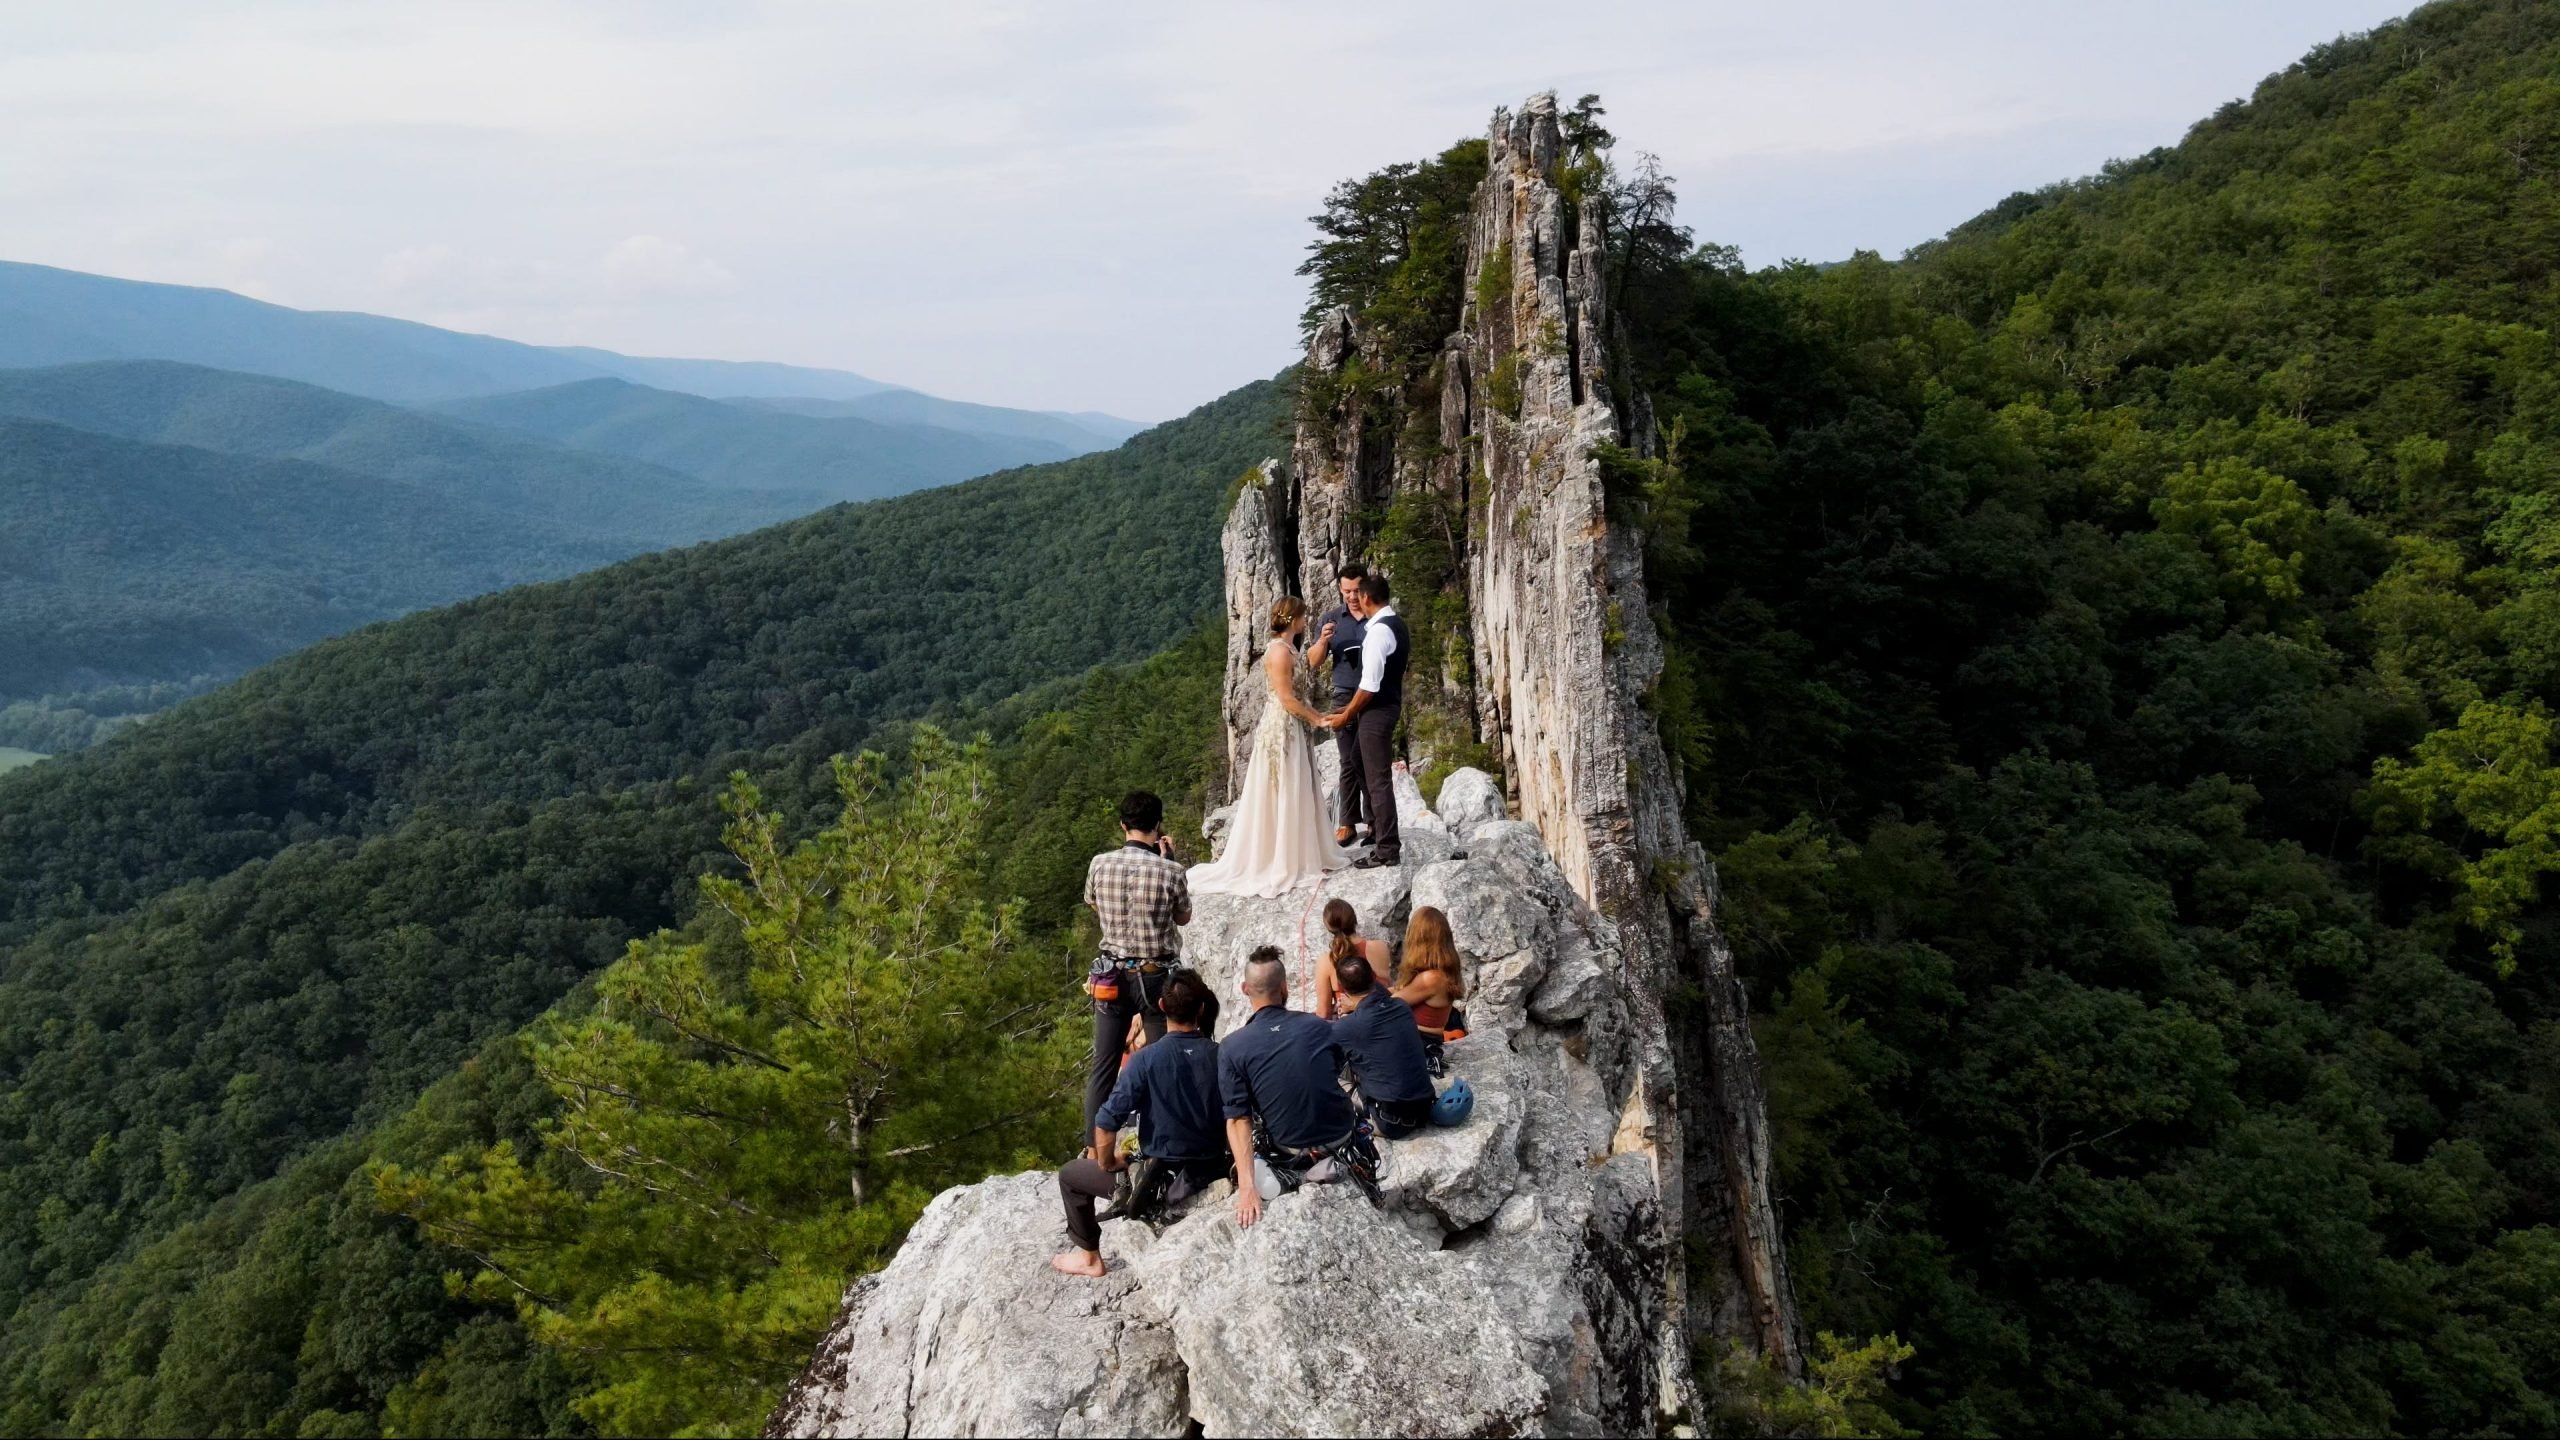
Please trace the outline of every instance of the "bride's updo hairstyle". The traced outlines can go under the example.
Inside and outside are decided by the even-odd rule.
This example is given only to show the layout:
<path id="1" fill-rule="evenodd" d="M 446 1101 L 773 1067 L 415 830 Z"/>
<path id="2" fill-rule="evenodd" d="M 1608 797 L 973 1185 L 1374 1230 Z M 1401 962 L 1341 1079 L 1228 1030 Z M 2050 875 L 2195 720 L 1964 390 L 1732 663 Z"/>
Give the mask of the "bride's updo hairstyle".
<path id="1" fill-rule="evenodd" d="M 1284 596 L 1273 605 L 1271 612 L 1269 633 L 1275 637 L 1284 634 L 1298 623 L 1307 613 L 1307 605 L 1296 596 Z"/>

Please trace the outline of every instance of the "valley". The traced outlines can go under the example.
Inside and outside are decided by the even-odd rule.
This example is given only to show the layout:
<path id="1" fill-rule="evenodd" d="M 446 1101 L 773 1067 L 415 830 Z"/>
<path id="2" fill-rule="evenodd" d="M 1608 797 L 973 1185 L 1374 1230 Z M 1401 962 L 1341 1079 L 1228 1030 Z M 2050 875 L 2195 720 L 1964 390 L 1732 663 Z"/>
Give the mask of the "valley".
<path id="1" fill-rule="evenodd" d="M 2560 8 L 2448 0 L 2314 47 L 2168 144 L 2004 199 L 1905 255 L 1749 266 L 1594 96 L 1539 95 L 1316 195 L 1300 360 L 1162 424 L 963 404 L 841 371 L 563 349 L 30 266 L 1 266 L 0 450 L 0 1434 L 729 1434 L 826 1414 L 1195 1418 L 1426 1431 L 1425 1382 L 1485 1428 L 1852 1434 L 2536 1434 L 2560 1416 L 2560 264 Z M 1237 1343 L 1211 1287 L 1156 1275 L 1075 1296 L 1023 1235 L 1076 1146 L 1092 923 L 1082 885 L 1126 789 L 1160 790 L 1185 852 L 1206 858 L 1271 602 L 1356 557 L 1389 576 L 1416 650 L 1400 741 L 1424 803 L 1463 765 L 1469 810 L 1377 884 L 1384 910 L 1452 897 L 1490 1061 L 1479 1125 L 1396 1181 L 1391 1215 L 1327 1194 L 1256 1236 L 1205 1210 L 1163 1233 L 1276 1315 L 1325 1292 L 1254 1267 L 1368 1258 L 1347 1295 L 1448 1303 L 1504 1368 L 1424 1364 L 1446 1327 L 1396 1325 L 1405 1371 L 1329 1370 Z M 1202 907 L 1201 945 L 1306 944 L 1298 895 Z M 597 1134 L 659 1122 L 633 1145 L 694 1162 L 674 1181 L 599 1166 Z M 918 1222 L 1017 1262 L 993 1281 L 902 1241 Z"/>
<path id="2" fill-rule="evenodd" d="M 571 575 L 634 555 L 739 533 L 842 502 L 878 499 L 1107 448 L 1142 428 L 1123 422 L 971 406 L 888 387 L 799 376 L 818 395 L 717 399 L 606 377 L 407 407 L 274 374 L 218 369 L 162 358 L 114 358 L 0 371 L 0 636 L 0 734 L 74 749 L 92 734 L 63 713 L 93 710 L 81 697 L 230 678 L 314 641 L 379 620 L 519 585 Z M 316 326 L 379 366 L 427 365 L 416 346 L 467 352 L 504 342 L 289 312 L 230 297 L 78 277 L 29 277 L 30 267 L 0 266 L 0 299 L 67 314 L 65 295 L 104 288 L 118 296 L 119 345 L 159 355 L 212 354 L 285 372 Z M 672 382 L 778 386 L 797 371 L 651 362 L 620 368 Z M 553 374 L 552 361 L 516 354 L 525 377 Z M 214 343 L 243 329 L 269 337 L 246 349 Z"/>

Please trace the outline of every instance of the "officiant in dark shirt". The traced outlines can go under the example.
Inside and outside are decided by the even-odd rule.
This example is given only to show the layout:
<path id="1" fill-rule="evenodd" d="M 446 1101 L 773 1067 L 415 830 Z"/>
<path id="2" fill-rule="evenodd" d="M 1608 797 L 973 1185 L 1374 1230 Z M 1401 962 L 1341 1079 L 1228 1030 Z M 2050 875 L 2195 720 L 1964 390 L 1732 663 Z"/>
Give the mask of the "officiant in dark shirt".
<path id="1" fill-rule="evenodd" d="M 1364 623 L 1352 613 L 1352 599 L 1368 572 L 1366 566 L 1356 561 L 1344 564 L 1337 573 L 1337 598 L 1318 622 L 1315 644 L 1309 649 L 1308 662 L 1314 666 L 1331 665 L 1332 701 L 1329 711 L 1338 712 L 1349 706 L 1361 676 Z M 1364 822 L 1364 779 L 1355 731 L 1346 726 L 1333 735 L 1340 764 L 1338 844 L 1349 845 L 1355 840 L 1355 826 Z"/>

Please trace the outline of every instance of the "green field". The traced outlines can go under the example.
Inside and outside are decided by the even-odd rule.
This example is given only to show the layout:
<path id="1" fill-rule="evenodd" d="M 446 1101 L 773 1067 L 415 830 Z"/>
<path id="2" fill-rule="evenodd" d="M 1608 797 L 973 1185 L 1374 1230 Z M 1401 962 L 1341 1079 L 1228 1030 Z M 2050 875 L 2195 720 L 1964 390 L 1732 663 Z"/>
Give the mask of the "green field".
<path id="1" fill-rule="evenodd" d="M 0 746 L 0 774 L 48 758 L 41 752 L 5 746 Z"/>

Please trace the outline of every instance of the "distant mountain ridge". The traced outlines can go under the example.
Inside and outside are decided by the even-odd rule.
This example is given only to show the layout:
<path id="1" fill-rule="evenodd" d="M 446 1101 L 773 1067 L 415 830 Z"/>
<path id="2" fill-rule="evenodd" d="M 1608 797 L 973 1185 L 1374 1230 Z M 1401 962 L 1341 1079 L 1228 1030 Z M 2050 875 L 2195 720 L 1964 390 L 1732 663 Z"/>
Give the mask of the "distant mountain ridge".
<path id="1" fill-rule="evenodd" d="M 0 418 L 0 700 L 127 679 L 240 670 L 373 620 L 539 578 L 565 575 L 623 558 L 632 548 L 565 521 L 542 524 L 515 507 L 425 484 L 389 481 L 290 458 L 264 458 L 128 440 L 41 421 Z"/>
<path id="2" fill-rule="evenodd" d="M 1062 460 L 1091 451 L 1091 436 L 1025 412 L 992 412 L 1052 426 L 1059 438 L 1040 438 L 1031 424 L 978 432 L 923 422 L 883 423 L 854 413 L 817 415 L 788 408 L 796 405 L 857 406 L 911 396 L 928 406 L 953 404 L 900 391 L 851 401 L 722 401 L 603 377 L 530 391 L 447 402 L 434 412 L 586 451 L 634 459 L 726 487 L 758 491 L 816 491 L 835 501 L 884 498 L 1025 464 Z"/>
<path id="3" fill-rule="evenodd" d="M 741 497 L 672 469 L 594 454 L 489 427 L 417 412 L 296 382 L 147 360 L 0 372 L 0 417 L 43 420 L 107 436 L 254 458 L 303 460 L 359 475 L 436 487 L 455 500 L 501 506 L 531 518 L 568 523 L 637 551 L 733 534 L 821 507 L 828 499 L 815 487 Z"/>
<path id="4" fill-rule="evenodd" d="M 855 400 L 903 389 L 847 371 L 773 363 L 630 356 L 588 347 L 546 347 L 365 313 L 300 311 L 216 289 L 129 280 L 19 262 L 0 262 L 0 368 L 49 366 L 100 360 L 163 359 L 296 380 L 398 404 L 417 405 L 608 378 L 714 398 Z M 1076 453 L 1105 448 L 1130 434 L 1131 421 L 967 407 L 1068 423 L 1090 438 Z"/>
<path id="5" fill-rule="evenodd" d="M 729 398 L 742 405 L 819 418 L 852 418 L 884 423 L 929 426 L 980 434 L 1009 436 L 1058 444 L 1077 454 L 1098 434 L 1116 443 L 1151 427 L 1095 412 L 1030 412 L 942 399 L 911 390 L 893 389 L 851 399 L 734 396 Z"/>
<path id="6" fill-rule="evenodd" d="M 812 511 L 832 498 L 813 487 L 738 490 L 627 457 L 599 455 L 286 380 L 145 360 L 0 372 L 0 704 L 52 692 L 238 672 L 356 625 L 530 581 L 552 579 L 650 550 L 729 535 Z"/>

